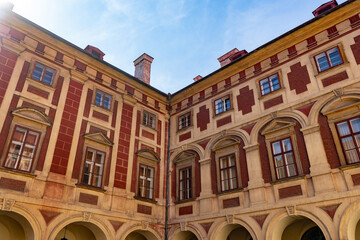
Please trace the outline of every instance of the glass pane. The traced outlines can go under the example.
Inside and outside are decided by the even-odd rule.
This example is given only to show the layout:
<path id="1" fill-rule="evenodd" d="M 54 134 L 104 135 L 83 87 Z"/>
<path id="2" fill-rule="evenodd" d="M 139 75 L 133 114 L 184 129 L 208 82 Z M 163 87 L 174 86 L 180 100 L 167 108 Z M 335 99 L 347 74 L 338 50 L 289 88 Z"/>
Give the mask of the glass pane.
<path id="1" fill-rule="evenodd" d="M 292 149 L 290 138 L 288 138 L 283 140 L 282 139 L 283 148 L 285 152 L 293 150 Z"/>
<path id="2" fill-rule="evenodd" d="M 293 164 L 294 163 L 294 159 L 292 151 L 291 153 L 289 153 L 285 154 L 285 159 L 286 165 Z"/>
<path id="3" fill-rule="evenodd" d="M 103 163 L 103 159 L 104 155 L 102 153 L 98 153 L 97 152 L 96 157 L 95 163 L 102 164 Z"/>
<path id="4" fill-rule="evenodd" d="M 226 170 L 222 170 L 221 173 L 221 180 L 227 180 L 228 178 L 228 174 Z"/>
<path id="5" fill-rule="evenodd" d="M 338 123 L 337 125 L 340 136 L 350 135 L 348 134 L 350 134 L 350 130 L 347 122 L 340 122 L 342 123 Z"/>
<path id="6" fill-rule="evenodd" d="M 360 134 L 356 135 L 354 135 L 355 140 L 358 148 L 360 147 Z"/>
<path id="7" fill-rule="evenodd" d="M 111 105 L 111 101 L 112 97 L 110 95 L 106 94 L 105 95 L 104 102 L 104 106 L 105 108 L 110 109 Z"/>
<path id="8" fill-rule="evenodd" d="M 235 160 L 234 155 L 232 155 L 228 157 L 229 161 L 229 166 L 228 164 L 229 167 L 234 166 L 235 166 Z"/>
<path id="9" fill-rule="evenodd" d="M 102 171 L 102 167 L 98 165 L 94 165 L 93 168 L 93 172 L 92 170 L 93 175 L 97 175 L 95 176 L 100 175 L 101 175 Z"/>
<path id="10" fill-rule="evenodd" d="M 145 173 L 146 170 L 144 166 L 140 166 L 140 172 L 139 173 L 140 177 L 145 177 L 146 175 L 146 171 Z"/>
<path id="11" fill-rule="evenodd" d="M 342 63 L 342 62 L 339 52 L 337 48 L 334 48 L 326 52 L 328 53 L 331 65 L 332 66 L 336 66 Z"/>
<path id="12" fill-rule="evenodd" d="M 95 104 L 99 106 L 102 106 L 103 98 L 103 93 L 101 91 L 97 91 L 96 94 Z"/>
<path id="13" fill-rule="evenodd" d="M 280 155 L 275 157 L 274 158 L 276 167 L 278 167 L 283 166 L 283 162 L 282 155 Z"/>
<path id="14" fill-rule="evenodd" d="M 18 167 L 19 170 L 25 171 L 29 171 L 30 169 L 31 164 L 32 160 L 31 158 L 23 157 L 22 157 Z"/>
<path id="15" fill-rule="evenodd" d="M 342 142 L 343 144 L 344 150 L 348 150 L 356 148 L 355 147 L 353 140 L 353 138 L 351 137 L 345 137 L 347 138 L 342 138 Z"/>
<path id="16" fill-rule="evenodd" d="M 280 154 L 282 152 L 281 148 L 280 141 L 272 143 L 273 152 L 276 156 L 276 154 Z"/>
<path id="17" fill-rule="evenodd" d="M 360 132 L 360 118 L 358 118 L 350 120 L 350 122 L 352 129 L 353 133 L 355 133 Z"/>
<path id="18" fill-rule="evenodd" d="M 323 71 L 329 68 L 330 67 L 325 53 L 320 53 L 322 54 L 317 55 L 315 58 L 317 62 L 319 69 L 319 71 Z"/>
<path id="19" fill-rule="evenodd" d="M 289 165 L 287 167 L 288 175 L 289 177 L 294 176 L 296 176 L 297 175 L 296 170 L 296 168 L 294 164 Z"/>
<path id="20" fill-rule="evenodd" d="M 35 149 L 33 146 L 29 145 L 25 145 L 24 149 L 22 153 L 22 157 L 25 157 L 32 158 L 33 154 L 33 153 Z"/>
<path id="21" fill-rule="evenodd" d="M 25 132 L 26 130 L 20 128 L 16 128 L 16 132 L 15 130 L 13 137 L 13 142 L 14 140 L 16 141 L 23 142 L 25 134 Z"/>
<path id="22" fill-rule="evenodd" d="M 223 112 L 222 111 L 222 101 L 223 100 L 219 99 L 215 101 L 215 110 L 216 114 Z"/>
<path id="23" fill-rule="evenodd" d="M 221 158 L 220 161 L 220 168 L 222 169 L 227 167 L 227 165 L 226 158 Z"/>
<path id="24" fill-rule="evenodd" d="M 92 162 L 93 160 L 92 161 L 94 153 L 94 152 L 89 150 L 88 149 L 86 158 L 87 162 Z"/>
<path id="25" fill-rule="evenodd" d="M 38 134 L 30 131 L 27 135 L 25 143 L 35 146 L 33 145 L 36 145 L 37 140 L 38 136 Z"/>
<path id="26" fill-rule="evenodd" d="M 37 80 L 41 81 L 43 70 L 44 72 L 44 66 L 38 63 L 37 62 L 34 68 L 33 75 L 32 73 L 32 78 Z"/>
<path id="27" fill-rule="evenodd" d="M 89 174 L 85 173 L 84 172 L 83 179 L 83 183 L 85 184 L 89 184 Z"/>
<path id="28" fill-rule="evenodd" d="M 227 181 L 222 181 L 222 191 L 224 191 L 228 190 L 228 188 Z"/>
<path id="29" fill-rule="evenodd" d="M 52 83 L 53 78 L 55 73 L 55 70 L 47 68 L 44 75 L 43 82 L 46 84 L 51 85 Z"/>
<path id="30" fill-rule="evenodd" d="M 225 99 L 225 111 L 226 111 L 230 110 L 231 106 L 230 103 L 230 99 L 228 98 L 229 99 Z"/>
<path id="31" fill-rule="evenodd" d="M 185 177 L 190 178 L 191 178 L 191 168 L 187 168 L 186 170 L 186 174 L 187 176 Z"/>
<path id="32" fill-rule="evenodd" d="M 359 162 L 359 157 L 356 150 L 354 148 L 353 150 L 345 151 L 347 161 L 349 162 L 347 163 L 352 163 Z"/>
<path id="33" fill-rule="evenodd" d="M 278 179 L 285 178 L 286 177 L 285 172 L 285 168 L 283 167 L 278 168 L 276 169 L 277 173 Z"/>
<path id="34" fill-rule="evenodd" d="M 92 185 L 98 187 L 102 186 L 101 185 L 101 176 L 94 175 L 93 177 L 93 181 Z"/>

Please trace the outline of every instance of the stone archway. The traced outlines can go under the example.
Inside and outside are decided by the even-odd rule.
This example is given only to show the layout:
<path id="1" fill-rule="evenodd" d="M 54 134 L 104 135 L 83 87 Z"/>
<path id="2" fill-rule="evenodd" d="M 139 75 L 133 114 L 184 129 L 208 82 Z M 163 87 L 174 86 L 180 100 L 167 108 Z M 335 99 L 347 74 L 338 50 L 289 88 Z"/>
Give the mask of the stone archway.
<path id="1" fill-rule="evenodd" d="M 34 238 L 34 232 L 29 222 L 22 216 L 21 215 L 14 212 L 10 212 L 0 211 L 0 230 L 1 240 L 10 240 L 14 239 L 21 240 L 33 240 Z"/>
<path id="2" fill-rule="evenodd" d="M 103 240 L 107 239 L 105 235 L 100 228 L 95 225 L 95 224 L 88 222 L 82 222 L 78 221 L 80 222 L 74 222 L 67 225 L 59 231 L 55 238 L 55 240 L 60 240 L 64 238 L 68 240 L 80 240 L 84 239 L 89 240 Z"/>
<path id="3" fill-rule="evenodd" d="M 154 234 L 149 231 L 143 230 L 136 230 L 134 231 L 133 231 L 126 236 L 125 240 L 158 240 L 158 239 Z"/>

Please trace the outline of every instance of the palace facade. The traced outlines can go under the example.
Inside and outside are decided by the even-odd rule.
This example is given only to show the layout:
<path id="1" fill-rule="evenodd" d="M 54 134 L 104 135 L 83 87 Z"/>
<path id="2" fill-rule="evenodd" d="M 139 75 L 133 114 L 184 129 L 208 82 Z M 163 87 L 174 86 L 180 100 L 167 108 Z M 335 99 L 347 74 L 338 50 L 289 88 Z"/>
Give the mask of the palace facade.
<path id="1" fill-rule="evenodd" d="M 197 76 L 192 84 L 172 94 L 165 94 L 150 85 L 150 71 L 153 58 L 145 53 L 134 61 L 135 71 L 134 77 L 103 60 L 105 54 L 93 45 L 82 49 L 13 12 L 11 6 L 4 6 L 0 12 L 0 239 L 40 240 L 81 239 L 152 240 L 163 239 L 186 240 L 291 240 L 323 239 L 330 240 L 355 240 L 360 238 L 360 0 L 349 0 L 339 5 L 334 1 L 327 2 L 314 11 L 314 18 L 251 52 L 235 49 L 218 58 L 221 68 L 204 77 Z"/>

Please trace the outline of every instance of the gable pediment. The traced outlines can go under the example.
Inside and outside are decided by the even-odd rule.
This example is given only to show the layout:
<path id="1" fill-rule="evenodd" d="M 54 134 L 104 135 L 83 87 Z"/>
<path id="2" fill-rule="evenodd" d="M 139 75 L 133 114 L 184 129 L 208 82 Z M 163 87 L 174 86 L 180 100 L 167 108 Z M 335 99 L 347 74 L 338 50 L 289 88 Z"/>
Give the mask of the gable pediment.
<path id="1" fill-rule="evenodd" d="M 343 96 L 335 99 L 326 105 L 325 106 L 321 111 L 322 114 L 327 115 L 332 113 L 339 112 L 346 109 L 354 107 L 359 108 L 360 108 L 360 100 L 357 98 Z"/>
<path id="2" fill-rule="evenodd" d="M 51 126 L 52 124 L 52 122 L 50 118 L 44 113 L 36 109 L 29 107 L 21 107 L 14 109 L 11 111 L 12 115 L 22 118 L 39 123 L 47 126 Z"/>
<path id="3" fill-rule="evenodd" d="M 295 124 L 296 123 L 292 122 L 281 120 L 274 120 L 264 128 L 261 132 L 262 135 L 270 134 L 271 133 L 282 130 L 283 129 L 289 128 L 294 126 Z"/>
<path id="4" fill-rule="evenodd" d="M 140 157 L 154 161 L 159 162 L 160 162 L 160 158 L 158 156 L 153 150 L 147 149 L 140 149 L 142 150 L 138 150 L 136 153 L 137 156 Z"/>
<path id="5" fill-rule="evenodd" d="M 114 143 L 103 133 L 101 132 L 94 132 L 92 133 L 88 133 L 84 134 L 84 138 L 100 143 L 105 145 L 112 146 L 113 146 Z"/>
<path id="6" fill-rule="evenodd" d="M 184 151 L 182 152 L 176 156 L 174 160 L 172 161 L 175 163 L 184 161 L 195 158 L 196 155 L 193 153 L 186 151 Z"/>

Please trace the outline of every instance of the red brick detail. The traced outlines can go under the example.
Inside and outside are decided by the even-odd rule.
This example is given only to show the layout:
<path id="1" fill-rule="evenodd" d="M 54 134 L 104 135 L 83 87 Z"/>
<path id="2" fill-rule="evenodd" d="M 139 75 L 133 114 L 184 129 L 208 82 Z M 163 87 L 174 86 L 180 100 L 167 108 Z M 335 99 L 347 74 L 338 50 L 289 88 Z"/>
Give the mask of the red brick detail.
<path id="1" fill-rule="evenodd" d="M 270 164 L 268 156 L 266 144 L 265 139 L 266 138 L 259 133 L 258 135 L 259 151 L 261 164 L 262 174 L 265 184 L 271 182 L 271 175 Z"/>
<path id="2" fill-rule="evenodd" d="M 312 106 L 313 106 L 315 102 L 312 102 L 312 103 L 302 106 L 296 109 L 297 110 L 301 111 L 303 113 L 307 116 L 309 116 L 310 110 L 311 112 Z"/>
<path id="3" fill-rule="evenodd" d="M 133 158 L 133 164 L 132 175 L 131 188 L 131 192 L 136 192 L 136 187 L 137 171 L 137 155 L 135 154 L 139 149 L 139 140 L 137 139 L 135 139 L 134 151 Z"/>
<path id="4" fill-rule="evenodd" d="M 152 133 L 143 129 L 142 132 L 142 134 L 141 135 L 146 138 L 153 140 L 155 139 L 155 135 Z"/>
<path id="5" fill-rule="evenodd" d="M 159 105 L 159 101 L 155 100 L 155 109 L 160 109 Z"/>
<path id="6" fill-rule="evenodd" d="M 223 118 L 216 121 L 217 127 L 220 127 L 227 124 L 232 122 L 231 115 L 228 116 Z"/>
<path id="7" fill-rule="evenodd" d="M 124 222 L 120 222 L 112 220 L 109 220 L 109 221 L 113 227 L 115 232 L 117 232 L 120 227 L 124 224 Z"/>
<path id="8" fill-rule="evenodd" d="M 266 101 L 264 101 L 264 108 L 267 109 L 277 105 L 283 103 L 283 99 L 281 94 L 280 96 L 274 98 Z"/>
<path id="9" fill-rule="evenodd" d="M 360 64 L 360 35 L 354 38 L 355 43 L 350 46 L 354 56 L 355 60 L 357 64 Z"/>
<path id="10" fill-rule="evenodd" d="M 21 106 L 24 107 L 28 107 L 36 109 L 44 113 L 45 113 L 45 108 L 39 106 L 35 104 L 24 101 L 23 102 Z"/>
<path id="11" fill-rule="evenodd" d="M 246 188 L 248 185 L 249 178 L 248 174 L 248 170 L 246 158 L 246 153 L 244 148 L 244 144 L 242 140 L 238 146 L 239 150 L 239 154 L 240 172 L 241 176 L 242 188 Z"/>
<path id="12" fill-rule="evenodd" d="M 0 188 L 3 188 L 17 191 L 24 192 L 26 184 L 26 183 L 27 182 L 18 180 L 2 177 L 0 180 Z"/>
<path id="13" fill-rule="evenodd" d="M 46 131 L 43 142 L 41 146 L 40 152 L 36 166 L 36 170 L 41 171 L 43 170 L 43 166 L 44 164 L 47 151 L 50 140 L 50 136 L 52 131 L 52 126 L 49 126 L 46 130 Z M 50 108 L 49 114 L 49 118 L 54 121 L 56 110 L 52 108 Z"/>
<path id="14" fill-rule="evenodd" d="M 64 192 L 64 185 L 60 183 L 50 182 L 46 182 L 44 193 L 44 198 L 53 199 L 57 200 L 62 199 Z"/>
<path id="15" fill-rule="evenodd" d="M 135 136 L 139 137 L 140 135 L 139 136 L 140 132 L 140 126 L 141 116 L 141 112 L 139 109 L 137 112 L 136 125 L 136 127 Z"/>
<path id="16" fill-rule="evenodd" d="M 250 216 L 259 224 L 260 228 L 262 228 L 263 224 L 265 221 L 268 215 L 269 214 L 265 214 L 265 215 L 254 216 Z"/>
<path id="17" fill-rule="evenodd" d="M 11 112 L 15 107 L 16 109 L 19 100 L 19 96 L 14 94 L 12 99 L 7 113 L 0 113 L 3 114 L 7 114 L 0 134 L 0 151 L 1 153 L 4 152 L 4 148 L 6 140 L 7 140 L 11 123 L 12 119 L 12 115 Z"/>
<path id="18" fill-rule="evenodd" d="M 117 88 L 117 80 L 112 78 L 111 81 L 111 85 L 110 86 L 115 89 Z"/>
<path id="19" fill-rule="evenodd" d="M 351 27 L 354 28 L 360 25 L 360 19 L 358 14 L 355 15 L 349 18 Z"/>
<path id="20" fill-rule="evenodd" d="M 201 180 L 200 163 L 200 159 L 199 155 L 195 152 L 194 153 L 196 154 L 195 163 L 195 197 L 199 197 L 201 192 Z"/>
<path id="21" fill-rule="evenodd" d="M 224 199 L 223 202 L 223 206 L 224 210 L 226 208 L 231 208 L 235 207 L 240 206 L 240 202 L 239 197 L 234 197 L 236 198 Z"/>
<path id="22" fill-rule="evenodd" d="M 108 158 L 108 162 L 105 169 L 104 170 L 104 186 L 109 186 L 110 173 L 110 169 L 112 161 L 113 147 L 110 147 L 109 155 Z M 112 130 L 110 130 L 110 138 L 113 142 L 114 135 L 114 131 Z"/>
<path id="23" fill-rule="evenodd" d="M 307 85 L 311 83 L 310 79 L 306 65 L 302 66 L 300 62 L 299 62 L 289 67 L 291 71 L 287 74 L 289 82 L 290 90 L 295 90 L 296 94 L 299 94 L 308 90 Z"/>
<path id="24" fill-rule="evenodd" d="M 242 88 L 239 90 L 239 94 L 237 97 L 237 99 L 238 111 L 242 111 L 243 116 L 244 115 L 252 112 L 252 106 L 256 105 L 255 104 L 253 88 L 250 91 L 249 86 L 245 86 L 247 87 Z"/>
<path id="25" fill-rule="evenodd" d="M 143 94 L 142 95 L 142 101 L 145 105 L 146 104 L 148 103 L 147 99 L 147 95 Z"/>
<path id="26" fill-rule="evenodd" d="M 92 116 L 93 117 L 101 120 L 107 122 L 109 121 L 109 116 L 100 112 L 94 110 Z"/>
<path id="27" fill-rule="evenodd" d="M 334 205 L 319 207 L 323 210 L 332 218 L 330 219 L 333 219 L 336 212 L 336 211 L 340 205 L 341 204 L 336 204 Z"/>
<path id="28" fill-rule="evenodd" d="M 57 62 L 62 64 L 63 62 L 63 60 L 64 54 L 60 52 L 57 52 L 54 60 Z"/>
<path id="29" fill-rule="evenodd" d="M 353 185 L 360 185 L 360 174 L 353 174 L 355 175 L 351 175 L 353 183 L 355 184 Z"/>
<path id="30" fill-rule="evenodd" d="M 80 193 L 79 198 L 79 202 L 80 202 L 93 205 L 97 205 L 98 201 L 98 196 L 84 193 Z"/>
<path id="31" fill-rule="evenodd" d="M 95 126 L 91 125 L 89 129 L 89 133 L 100 132 L 104 134 L 105 135 L 107 135 L 107 131 L 103 129 L 99 128 Z"/>
<path id="32" fill-rule="evenodd" d="M 84 72 L 86 70 L 87 66 L 86 64 L 81 62 L 82 61 L 76 60 L 75 59 L 74 66 L 75 66 L 77 71 L 82 72 Z"/>
<path id="33" fill-rule="evenodd" d="M 305 143 L 303 135 L 301 131 L 300 132 L 301 126 L 297 121 L 295 121 L 296 123 L 294 128 L 297 142 L 300 160 L 303 172 L 303 174 L 309 174 L 310 172 L 310 163 L 308 157 Z M 292 119 L 291 119 L 292 121 L 294 120 Z"/>
<path id="34" fill-rule="evenodd" d="M 129 155 L 129 151 L 131 132 L 132 124 L 133 110 L 133 106 L 126 103 L 123 103 L 121 118 L 121 123 L 119 135 L 118 149 L 117 156 L 115 172 L 114 187 L 125 189 L 126 187 L 126 180 L 128 167 Z"/>
<path id="35" fill-rule="evenodd" d="M 348 79 L 348 75 L 346 71 L 344 71 L 339 73 L 324 79 L 322 79 L 323 86 L 326 87 L 335 83 Z"/>
<path id="36" fill-rule="evenodd" d="M 15 64 L 17 60 L 17 56 L 14 54 L 8 51 L 3 47 L 0 51 L 0 107 L 4 97 L 5 93 L 7 89 Z M 23 73 L 25 65 L 24 66 L 22 72 Z M 20 78 L 23 77 L 21 73 Z"/>
<path id="37" fill-rule="evenodd" d="M 177 182 L 176 177 L 177 173 L 176 175 L 176 167 L 175 164 L 172 164 L 172 172 L 175 173 L 175 174 L 171 174 L 171 182 L 170 180 L 171 188 L 171 198 L 174 203 L 176 200 L 176 192 L 177 188 L 176 183 Z"/>
<path id="38" fill-rule="evenodd" d="M 295 185 L 290 187 L 280 188 L 278 189 L 279 193 L 279 198 L 281 199 L 291 197 L 297 196 L 301 196 L 303 193 L 300 185 Z"/>
<path id="39" fill-rule="evenodd" d="M 181 111 L 182 103 L 183 102 L 178 102 L 176 106 L 176 112 Z"/>
<path id="40" fill-rule="evenodd" d="M 296 46 L 294 45 L 288 48 L 288 57 L 291 58 L 297 55 L 297 53 Z"/>
<path id="41" fill-rule="evenodd" d="M 193 206 L 191 205 L 189 206 L 179 207 L 179 216 L 192 214 L 193 212 Z"/>
<path id="42" fill-rule="evenodd" d="M 18 42 L 23 41 L 24 41 L 26 35 L 23 33 L 13 28 L 11 28 L 9 32 L 11 39 Z"/>
<path id="43" fill-rule="evenodd" d="M 135 95 L 134 94 L 135 89 L 134 88 L 129 86 L 125 84 L 125 91 L 128 93 L 126 94 L 133 96 L 131 95 Z"/>
<path id="44" fill-rule="evenodd" d="M 31 85 L 28 85 L 27 91 L 34 94 L 46 99 L 48 99 L 49 95 L 49 92 L 45 91 Z"/>
<path id="45" fill-rule="evenodd" d="M 254 66 L 254 72 L 253 70 L 254 75 L 261 73 L 262 69 L 261 67 L 261 63 L 256 63 Z"/>
<path id="46" fill-rule="evenodd" d="M 328 124 L 328 122 L 327 117 L 321 114 L 320 113 L 318 117 L 318 121 L 320 128 L 320 132 L 324 147 L 327 158 L 328 161 L 331 168 L 335 169 L 341 166 L 340 162 L 336 148 L 331 130 Z"/>
<path id="47" fill-rule="evenodd" d="M 35 50 L 37 53 L 44 54 L 45 45 L 42 43 L 40 42 L 39 41 Z"/>
<path id="48" fill-rule="evenodd" d="M 89 117 L 89 116 L 91 105 L 93 93 L 93 90 L 92 89 L 88 89 L 86 97 L 86 100 L 84 108 L 83 116 L 87 118 Z"/>
<path id="49" fill-rule="evenodd" d="M 224 83 L 225 81 L 224 88 L 228 88 L 231 87 L 231 78 L 229 78 L 225 79 Z"/>
<path id="50" fill-rule="evenodd" d="M 140 213 L 150 215 L 152 214 L 152 208 L 151 206 L 141 205 L 143 204 L 138 204 L 137 207 L 137 212 Z"/>
<path id="51" fill-rule="evenodd" d="M 315 36 L 313 36 L 307 39 L 307 48 L 309 49 L 314 47 L 317 46 L 317 40 L 316 42 Z"/>
<path id="52" fill-rule="evenodd" d="M 115 100 L 114 102 L 113 109 L 112 117 L 111 126 L 114 127 L 115 127 L 116 123 L 117 115 L 118 105 L 118 101 Z"/>
<path id="53" fill-rule="evenodd" d="M 203 90 L 199 92 L 199 100 L 203 100 L 205 97 L 205 90 Z"/>
<path id="54" fill-rule="evenodd" d="M 255 125 L 255 123 L 248 125 L 242 128 L 244 130 L 250 135 L 251 135 L 251 132 L 253 128 Z"/>
<path id="55" fill-rule="evenodd" d="M 213 150 L 211 153 L 211 183 L 213 194 L 217 194 L 218 190 L 217 185 L 217 181 L 216 164 L 215 153 Z"/>
<path id="56" fill-rule="evenodd" d="M 207 139 L 203 141 L 198 143 L 198 145 L 199 145 L 205 150 L 208 143 L 209 143 L 210 139 Z"/>
<path id="57" fill-rule="evenodd" d="M 217 93 L 218 89 L 217 83 L 216 85 L 215 83 L 212 87 L 212 91 L 211 94 L 214 95 Z"/>
<path id="58" fill-rule="evenodd" d="M 64 78 L 65 77 L 59 76 L 56 86 L 53 96 L 52 100 L 52 104 L 56 106 L 58 105 L 59 100 L 63 84 Z"/>
<path id="59" fill-rule="evenodd" d="M 191 132 L 189 132 L 179 135 L 179 142 L 181 142 L 191 138 Z"/>
<path id="60" fill-rule="evenodd" d="M 209 231 L 209 230 L 211 227 L 213 223 L 214 222 L 209 222 L 207 223 L 200 223 L 200 224 L 204 229 L 206 232 L 207 234 Z"/>
<path id="61" fill-rule="evenodd" d="M 196 116 L 197 116 L 197 127 L 200 128 L 200 131 L 203 131 L 207 129 L 207 126 L 210 122 L 210 113 L 208 108 L 206 108 L 206 105 L 204 105 L 199 108 L 199 111 Z"/>
<path id="62" fill-rule="evenodd" d="M 337 25 L 333 26 L 327 29 L 328 34 L 328 38 L 330 39 L 335 37 L 339 35 L 338 31 L 336 27 L 336 26 Z"/>
<path id="63" fill-rule="evenodd" d="M 77 147 L 76 155 L 73 168 L 72 177 L 74 179 L 78 179 L 80 175 L 80 169 L 81 167 L 84 144 L 84 138 L 83 136 L 86 132 L 87 122 L 86 120 L 82 120 L 78 142 Z M 66 142 L 68 143 L 64 143 L 68 146 L 69 151 L 70 150 L 71 144 L 71 142 Z"/>
<path id="64" fill-rule="evenodd" d="M 244 69 L 243 71 L 239 72 L 239 80 L 240 82 L 246 79 L 246 74 Z"/>
<path id="65" fill-rule="evenodd" d="M 160 120 L 158 120 L 157 129 L 157 144 L 159 145 L 161 144 L 162 128 L 162 121 Z M 160 153 L 159 154 L 160 156 Z"/>
<path id="66" fill-rule="evenodd" d="M 56 144 L 51 167 L 50 171 L 56 173 L 60 174 L 65 175 L 69 158 L 69 157 L 73 135 L 78 114 L 78 110 L 82 91 L 83 85 L 71 79 L 70 82 L 65 103 L 64 110 L 60 124 L 60 128 Z M 79 176 L 77 174 L 76 178 Z"/>
<path id="67" fill-rule="evenodd" d="M 279 63 L 278 55 L 276 54 L 270 57 L 270 66 L 272 67 L 278 65 L 276 64 L 280 64 Z"/>
<path id="68" fill-rule="evenodd" d="M 157 165 L 156 175 L 155 182 L 155 198 L 159 198 L 160 192 L 160 162 L 158 162 Z"/>
<path id="69" fill-rule="evenodd" d="M 101 82 L 103 81 L 102 76 L 104 75 L 100 72 L 98 70 L 95 78 L 96 81 Z"/>
<path id="70" fill-rule="evenodd" d="M 21 92 L 23 89 L 23 87 L 25 83 L 26 78 L 30 65 L 30 63 L 26 61 L 25 61 L 21 72 L 20 74 L 16 88 L 16 92 L 17 91 Z M 15 62 L 14 63 L 15 65 Z"/>
<path id="71" fill-rule="evenodd" d="M 193 96 L 189 96 L 191 97 L 188 97 L 188 101 L 187 106 L 191 106 L 193 102 Z"/>
<path id="72" fill-rule="evenodd" d="M 56 217 L 61 213 L 57 212 L 43 210 L 39 210 L 46 223 L 47 226 L 55 217 Z"/>

